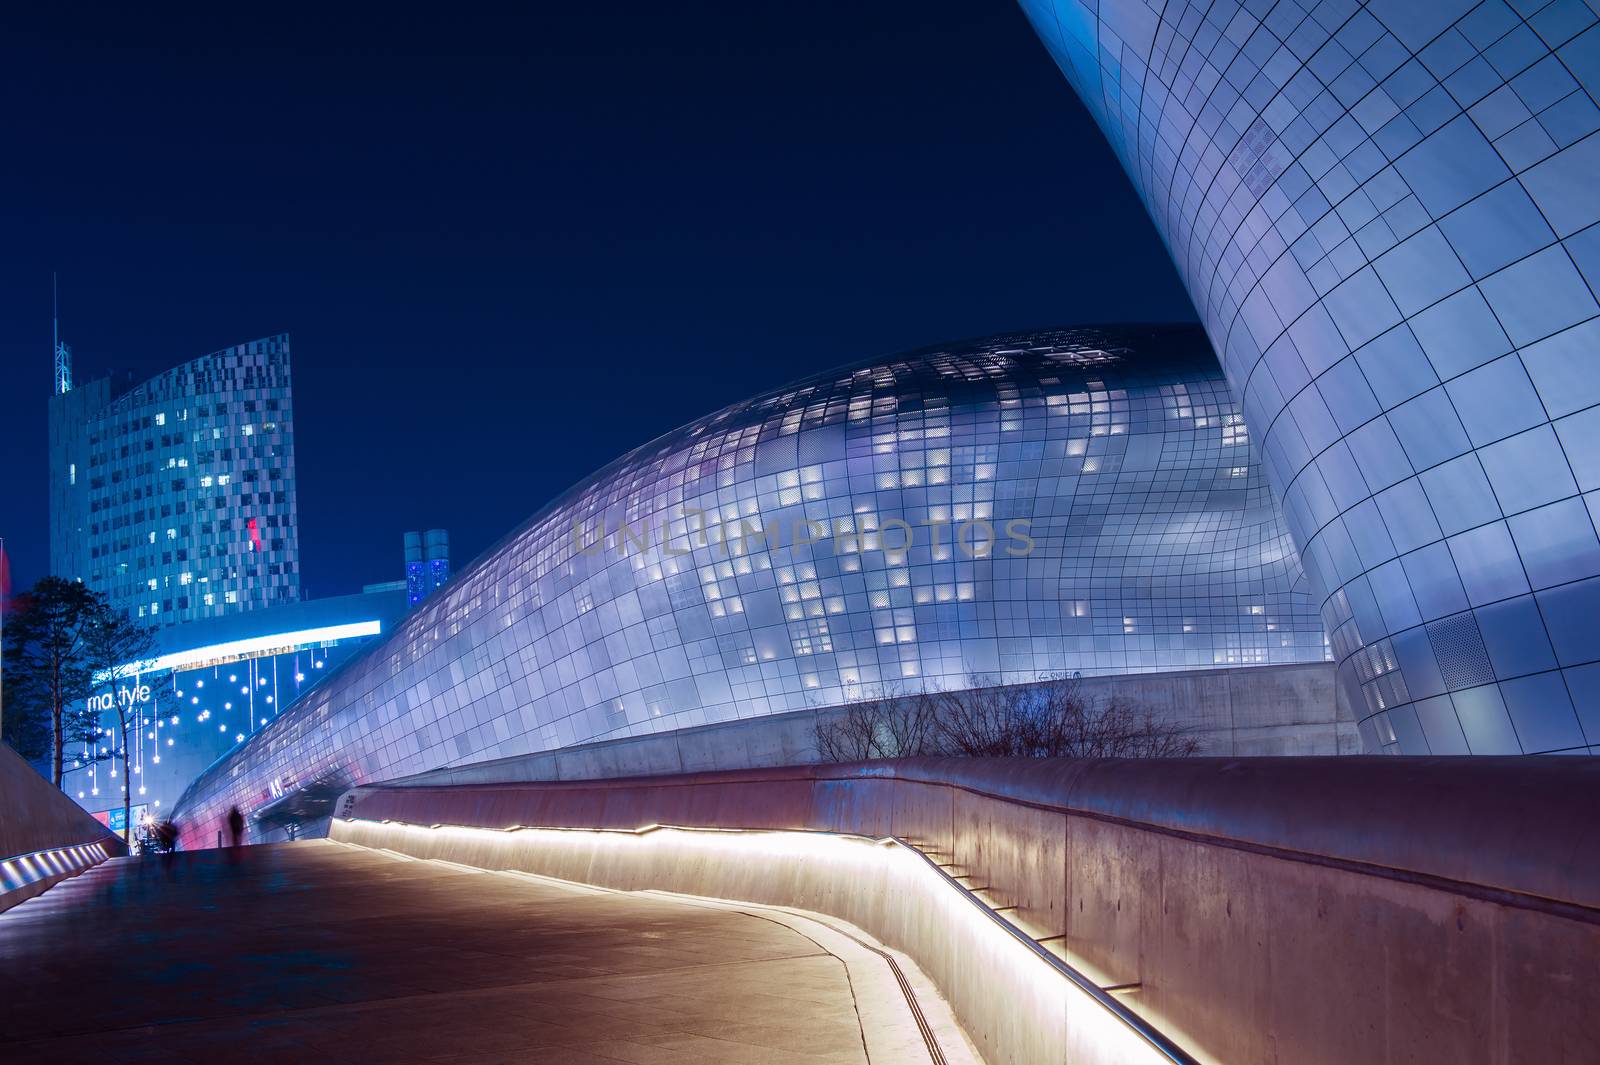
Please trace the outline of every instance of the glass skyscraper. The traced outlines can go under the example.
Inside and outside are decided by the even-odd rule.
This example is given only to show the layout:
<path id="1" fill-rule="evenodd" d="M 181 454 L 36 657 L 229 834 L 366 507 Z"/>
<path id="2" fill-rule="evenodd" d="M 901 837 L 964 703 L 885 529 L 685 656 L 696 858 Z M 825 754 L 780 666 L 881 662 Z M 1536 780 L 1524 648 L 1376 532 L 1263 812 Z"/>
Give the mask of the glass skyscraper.
<path id="1" fill-rule="evenodd" d="M 142 383 L 121 385 L 106 378 L 76 384 L 66 346 L 60 345 L 50 409 L 52 561 L 55 572 L 107 593 L 131 615 L 160 626 L 153 660 L 115 683 L 96 688 L 86 707 L 101 714 L 102 742 L 76 739 L 67 746 L 66 791 L 99 815 L 121 817 L 121 760 L 111 758 L 118 705 L 133 709 L 126 761 L 132 804 L 164 812 L 203 768 L 271 722 L 359 647 L 390 628 L 407 606 L 401 591 L 303 601 L 299 578 L 290 338 L 279 336 L 241 344 L 182 364 Z"/>
<path id="2" fill-rule="evenodd" d="M 1592 0 L 1299 0 L 1149 4 L 1144 0 L 1021 0 L 1029 20 L 1111 143 L 1165 240 L 1223 364 L 1305 564 L 1368 750 L 1423 754 L 1600 750 L 1600 310 L 1600 24 Z"/>
<path id="3" fill-rule="evenodd" d="M 84 581 L 136 617 L 164 625 L 220 616 L 300 599 L 289 337 L 283 335 L 245 343 L 189 361 L 146 381 L 122 387 L 105 377 L 78 384 L 58 372 L 49 410 L 51 567 L 55 574 Z"/>
<path id="4" fill-rule="evenodd" d="M 1032 681 L 1049 674 L 1096 674 L 1326 661 L 1326 640 L 1298 560 L 1234 400 L 1200 329 L 1187 326 L 1019 334 L 944 346 L 831 371 L 721 410 L 634 450 L 568 492 L 421 603 L 390 633 L 204 774 L 183 801 L 179 819 L 206 827 L 234 804 L 246 812 L 315 778 L 324 789 L 473 761 L 869 698 L 884 693 Z"/>

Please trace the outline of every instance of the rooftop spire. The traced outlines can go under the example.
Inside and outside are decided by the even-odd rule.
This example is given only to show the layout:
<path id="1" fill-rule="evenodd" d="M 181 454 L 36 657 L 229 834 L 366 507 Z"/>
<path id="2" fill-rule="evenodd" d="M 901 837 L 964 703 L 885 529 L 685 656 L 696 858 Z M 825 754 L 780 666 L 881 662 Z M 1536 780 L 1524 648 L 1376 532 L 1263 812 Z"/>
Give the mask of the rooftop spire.
<path id="1" fill-rule="evenodd" d="M 70 347 L 59 339 L 59 321 L 57 275 L 52 272 L 52 310 L 54 385 L 55 394 L 60 395 L 71 391 L 73 386 Z"/>

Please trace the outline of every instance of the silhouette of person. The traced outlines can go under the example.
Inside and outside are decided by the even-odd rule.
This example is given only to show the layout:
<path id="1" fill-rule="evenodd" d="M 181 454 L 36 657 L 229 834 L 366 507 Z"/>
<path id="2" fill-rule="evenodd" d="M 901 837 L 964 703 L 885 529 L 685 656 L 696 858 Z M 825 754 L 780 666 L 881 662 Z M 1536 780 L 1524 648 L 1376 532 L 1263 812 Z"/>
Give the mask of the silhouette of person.
<path id="1" fill-rule="evenodd" d="M 153 828 L 153 832 L 162 861 L 163 869 L 167 876 L 171 878 L 179 831 L 176 825 L 169 819 L 156 824 Z"/>
<path id="2" fill-rule="evenodd" d="M 228 825 L 231 837 L 231 846 L 235 849 L 241 846 L 245 827 L 244 818 L 238 807 L 234 805 L 228 815 Z"/>

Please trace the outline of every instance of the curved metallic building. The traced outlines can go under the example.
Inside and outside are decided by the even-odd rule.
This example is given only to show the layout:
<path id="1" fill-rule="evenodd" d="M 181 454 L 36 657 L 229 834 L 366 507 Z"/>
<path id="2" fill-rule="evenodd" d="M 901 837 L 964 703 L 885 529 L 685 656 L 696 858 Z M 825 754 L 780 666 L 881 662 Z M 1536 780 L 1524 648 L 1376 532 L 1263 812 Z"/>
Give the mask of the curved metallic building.
<path id="1" fill-rule="evenodd" d="M 1600 504 L 1600 159 L 1600 29 L 1592 0 L 1416 0 L 1151 3 L 1146 0 L 1021 0 L 1027 16 L 1119 155 L 1177 263 L 1258 443 L 1312 581 L 1368 750 L 1445 754 L 1600 750 L 1600 547 L 1594 519 Z"/>
<path id="2" fill-rule="evenodd" d="M 203 775 L 180 803 L 179 823 L 204 834 L 232 804 L 248 812 L 316 781 L 322 790 L 455 764 L 860 699 L 885 691 L 1027 681 L 1055 671 L 1094 674 L 1326 660 L 1326 640 L 1298 562 L 1225 381 L 1197 326 L 1028 333 L 963 343 L 835 370 L 719 411 L 637 449 L 563 495 L 415 610 L 390 636 L 351 662 Z"/>

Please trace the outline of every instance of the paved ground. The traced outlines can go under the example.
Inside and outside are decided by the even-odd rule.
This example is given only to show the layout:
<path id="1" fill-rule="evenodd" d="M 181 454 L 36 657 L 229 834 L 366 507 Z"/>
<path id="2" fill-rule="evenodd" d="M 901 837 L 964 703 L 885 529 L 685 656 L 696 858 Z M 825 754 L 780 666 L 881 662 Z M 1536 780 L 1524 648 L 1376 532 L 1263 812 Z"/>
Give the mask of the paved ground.
<path id="1" fill-rule="evenodd" d="M 518 877 L 404 860 L 324 842 L 245 847 L 235 860 L 217 850 L 179 855 L 168 868 L 155 859 L 110 862 L 0 915 L 0 1061 L 50 1062 L 362 1062 L 548 1062 L 566 1065 L 757 1063 L 816 1065 L 866 1062 L 862 1028 L 845 965 L 801 933 L 758 916 L 654 897 L 586 891 Z"/>

